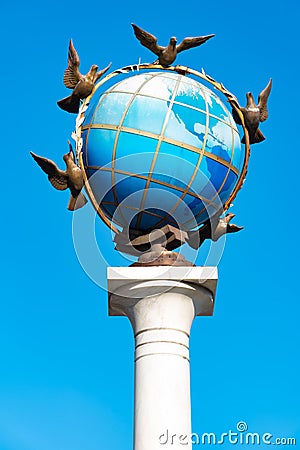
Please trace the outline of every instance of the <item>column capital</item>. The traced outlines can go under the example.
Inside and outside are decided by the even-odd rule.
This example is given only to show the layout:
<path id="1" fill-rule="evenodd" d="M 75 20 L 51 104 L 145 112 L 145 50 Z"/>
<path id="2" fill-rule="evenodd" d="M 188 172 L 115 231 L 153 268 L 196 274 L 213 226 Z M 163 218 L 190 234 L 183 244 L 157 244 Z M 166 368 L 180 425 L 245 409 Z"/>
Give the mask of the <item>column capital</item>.
<path id="1" fill-rule="evenodd" d="M 199 315 L 208 316 L 213 314 L 213 308 L 218 276 L 216 267 L 175 267 L 160 266 L 156 267 L 109 267 L 107 275 L 108 281 L 109 303 L 109 316 L 118 316 L 127 315 L 126 309 L 134 307 L 137 302 L 142 298 L 147 298 L 169 293 L 176 293 L 186 295 L 193 299 L 195 307 L 195 315 Z"/>

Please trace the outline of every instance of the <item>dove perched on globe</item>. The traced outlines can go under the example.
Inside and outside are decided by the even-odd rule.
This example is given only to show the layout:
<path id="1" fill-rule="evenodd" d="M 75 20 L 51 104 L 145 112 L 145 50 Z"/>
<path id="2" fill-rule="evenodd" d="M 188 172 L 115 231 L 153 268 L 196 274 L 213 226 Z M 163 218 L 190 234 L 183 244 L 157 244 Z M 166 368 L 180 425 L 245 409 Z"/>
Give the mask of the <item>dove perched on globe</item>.
<path id="1" fill-rule="evenodd" d="M 86 75 L 82 75 L 79 71 L 80 59 L 71 39 L 69 44 L 68 59 L 68 66 L 64 73 L 63 81 L 66 87 L 73 90 L 71 95 L 57 102 L 58 106 L 65 111 L 72 113 L 78 113 L 80 104 L 80 100 L 84 99 L 90 95 L 96 82 L 105 74 L 110 67 L 111 63 L 106 67 L 104 69 L 97 72 L 99 66 L 95 65 L 92 65 L 89 71 Z"/>
<path id="2" fill-rule="evenodd" d="M 259 94 L 258 99 L 258 104 L 255 103 L 252 93 L 250 92 L 246 93 L 247 102 L 246 106 L 240 109 L 244 117 L 245 125 L 249 133 L 250 144 L 253 144 L 261 142 L 266 139 L 265 137 L 259 128 L 259 123 L 267 120 L 268 116 L 267 102 L 271 91 L 272 85 L 272 78 L 270 78 L 269 82 L 265 89 Z M 235 109 L 236 108 L 232 108 L 232 114 L 234 119 L 237 124 L 241 125 L 242 123 L 240 118 Z M 245 135 L 240 142 L 245 143 Z"/>
<path id="3" fill-rule="evenodd" d="M 67 208 L 72 211 L 80 208 L 86 204 L 87 200 L 81 191 L 84 185 L 84 181 L 82 171 L 75 163 L 75 158 L 72 146 L 69 141 L 69 152 L 63 156 L 66 166 L 66 170 L 64 171 L 60 170 L 54 162 L 49 159 L 42 157 L 30 152 L 35 161 L 48 176 L 50 183 L 58 190 L 65 190 L 69 188 L 71 195 L 70 200 Z"/>
<path id="4" fill-rule="evenodd" d="M 233 224 L 228 223 L 236 216 L 232 213 L 228 213 L 224 218 L 217 217 L 209 220 L 198 230 L 188 232 L 188 238 L 187 242 L 192 248 L 197 249 L 201 246 L 206 239 L 210 239 L 215 242 L 222 236 L 225 234 L 238 232 L 244 228 Z"/>
<path id="5" fill-rule="evenodd" d="M 178 46 L 176 37 L 171 37 L 170 41 L 168 46 L 164 47 L 157 44 L 157 38 L 153 35 L 147 32 L 136 25 L 132 23 L 132 25 L 135 35 L 140 42 L 144 46 L 150 50 L 158 56 L 158 60 L 153 63 L 155 64 L 159 64 L 164 67 L 168 67 L 176 60 L 177 54 L 185 50 L 202 45 L 204 43 L 209 39 L 215 36 L 214 34 L 209 35 L 205 36 L 195 37 L 186 37 Z"/>

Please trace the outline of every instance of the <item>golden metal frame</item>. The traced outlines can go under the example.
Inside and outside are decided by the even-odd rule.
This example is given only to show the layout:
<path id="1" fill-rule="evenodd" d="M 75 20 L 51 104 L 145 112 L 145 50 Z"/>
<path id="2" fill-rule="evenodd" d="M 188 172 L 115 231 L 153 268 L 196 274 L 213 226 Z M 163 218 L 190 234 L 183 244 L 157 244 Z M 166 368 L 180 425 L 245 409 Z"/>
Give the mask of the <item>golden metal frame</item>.
<path id="1" fill-rule="evenodd" d="M 82 139 L 81 135 L 82 131 L 91 127 L 82 127 L 85 112 L 88 108 L 89 103 L 91 98 L 100 87 L 111 79 L 121 74 L 150 70 L 166 71 L 166 76 L 168 71 L 175 72 L 181 75 L 192 75 L 203 80 L 214 87 L 225 96 L 230 104 L 236 111 L 240 118 L 245 137 L 245 157 L 240 176 L 232 193 L 223 206 L 224 213 L 231 205 L 237 194 L 242 187 L 247 174 L 250 155 L 250 147 L 249 134 L 244 122 L 244 118 L 237 99 L 223 84 L 216 81 L 202 70 L 201 72 L 195 70 L 181 65 L 172 66 L 165 68 L 159 65 L 153 64 L 138 64 L 128 66 L 118 69 L 101 79 L 94 88 L 92 92 L 84 101 L 80 109 L 76 122 L 76 130 L 72 137 L 76 140 L 76 147 L 78 160 L 78 164 L 83 173 L 86 191 L 93 206 L 104 223 L 110 227 L 115 233 L 119 233 L 119 231 L 101 210 L 95 198 L 87 178 L 82 157 Z M 205 151 L 204 144 L 202 150 L 195 147 L 181 144 L 180 146 L 185 147 L 192 151 L 199 153 L 199 159 L 193 175 L 195 176 L 204 153 L 209 157 L 217 160 L 228 167 L 228 171 L 221 187 L 224 185 L 231 169 L 236 173 L 236 168 L 229 163 L 225 164 L 223 160 L 218 160 L 218 158 Z M 133 130 L 122 126 L 125 115 L 124 111 L 123 119 L 115 128 L 119 137 L 121 131 L 133 132 Z M 178 145 L 180 143 L 175 140 L 164 138 L 162 130 L 160 136 L 154 135 L 160 139 L 159 146 L 163 140 Z M 153 137 L 149 132 L 141 132 L 141 134 Z M 116 152 L 117 138 L 114 144 L 114 156 Z M 149 174 L 149 185 L 151 180 L 151 168 Z M 172 98 L 173 102 L 175 97 L 173 92 Z M 234 127 L 231 127 L 233 134 Z M 152 165 L 154 169 L 154 162 L 152 162 Z M 114 157 L 112 163 L 114 165 Z M 126 112 L 129 106 L 127 105 Z M 219 194 L 217 193 L 214 198 Z"/>
<path id="2" fill-rule="evenodd" d="M 239 175 L 239 170 L 229 162 L 213 154 L 208 152 L 203 148 L 199 149 L 198 147 L 178 141 L 174 139 L 151 132 L 136 129 L 129 127 L 115 125 L 109 124 L 90 124 L 92 125 L 83 126 L 82 131 L 94 129 L 99 129 L 112 130 L 138 135 L 155 139 L 157 141 L 160 139 L 161 142 L 169 143 L 193 152 L 198 154 L 202 154 L 208 158 L 216 161 L 233 171 L 237 175 Z M 228 124 L 225 125 L 229 126 Z M 209 116 L 212 117 L 212 115 Z"/>
<path id="3" fill-rule="evenodd" d="M 205 203 L 212 205 L 217 211 L 218 207 L 213 202 L 213 201 L 197 194 L 191 191 L 186 192 L 186 189 L 181 188 L 178 186 L 174 186 L 166 182 L 151 177 L 150 182 L 163 186 L 168 187 L 179 192 L 183 193 L 187 193 L 191 196 L 197 198 L 201 200 Z M 86 166 L 87 169 L 104 171 L 108 172 L 112 172 L 114 170 L 114 172 L 129 177 L 133 177 L 141 179 L 147 181 L 149 180 L 149 175 L 147 176 L 141 174 L 137 174 L 118 169 L 112 169 L 111 167 L 107 167 L 91 166 Z M 118 203 L 114 202 L 115 206 L 118 206 Z M 141 208 L 137 208 L 138 211 Z M 124 207 L 126 206 L 121 206 Z"/>

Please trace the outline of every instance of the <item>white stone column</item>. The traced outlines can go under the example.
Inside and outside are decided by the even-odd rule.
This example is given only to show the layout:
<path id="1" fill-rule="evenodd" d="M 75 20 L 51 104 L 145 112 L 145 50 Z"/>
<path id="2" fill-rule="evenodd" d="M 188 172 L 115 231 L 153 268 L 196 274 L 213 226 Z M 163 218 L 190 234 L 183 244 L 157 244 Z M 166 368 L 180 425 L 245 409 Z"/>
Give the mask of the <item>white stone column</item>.
<path id="1" fill-rule="evenodd" d="M 173 450 L 191 449 L 191 424 L 189 340 L 190 330 L 194 317 L 198 315 L 212 315 L 217 279 L 217 269 L 213 267 L 142 267 L 108 268 L 109 314 L 117 316 L 126 315 L 131 322 L 135 338 L 135 396 L 134 419 L 134 450 L 162 450 L 170 445 Z"/>

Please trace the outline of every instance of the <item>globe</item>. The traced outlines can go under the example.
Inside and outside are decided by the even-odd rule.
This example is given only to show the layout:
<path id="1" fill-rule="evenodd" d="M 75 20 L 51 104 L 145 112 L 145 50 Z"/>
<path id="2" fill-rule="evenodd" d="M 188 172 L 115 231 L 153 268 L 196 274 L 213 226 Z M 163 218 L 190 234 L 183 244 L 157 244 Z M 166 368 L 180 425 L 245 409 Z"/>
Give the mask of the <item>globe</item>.
<path id="1" fill-rule="evenodd" d="M 184 230 L 191 230 L 205 222 L 208 218 L 219 211 L 230 197 L 240 177 L 245 157 L 237 128 L 231 114 L 217 95 L 204 85 L 190 77 L 167 71 L 139 73 L 123 79 L 105 90 L 96 89 L 90 100 L 81 129 L 83 162 L 89 185 L 97 205 L 105 216 L 113 223 L 123 228 L 129 227 L 142 233 L 149 232 L 168 224 Z"/>

